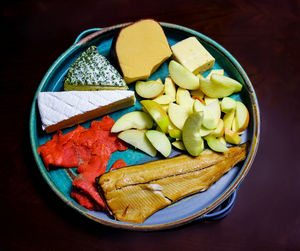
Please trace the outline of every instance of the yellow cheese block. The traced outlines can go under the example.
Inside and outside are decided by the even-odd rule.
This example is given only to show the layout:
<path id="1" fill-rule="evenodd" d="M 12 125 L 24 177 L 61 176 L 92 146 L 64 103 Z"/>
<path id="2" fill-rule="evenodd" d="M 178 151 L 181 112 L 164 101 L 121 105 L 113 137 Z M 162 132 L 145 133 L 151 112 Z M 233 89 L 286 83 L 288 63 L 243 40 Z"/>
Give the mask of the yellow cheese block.
<path id="1" fill-rule="evenodd" d="M 148 79 L 151 74 L 167 59 L 173 54 L 163 30 L 159 23 L 151 19 L 146 19 L 134 23 L 122 29 L 117 38 L 115 45 L 115 53 L 125 81 L 127 83 L 131 83 L 137 80 L 141 80 Z"/>
<path id="2" fill-rule="evenodd" d="M 195 74 L 202 73 L 212 68 L 214 64 L 215 60 L 211 55 L 201 44 L 195 37 L 190 37 L 188 38 L 183 40 L 177 43 L 171 47 L 174 55 L 175 59 L 189 70 Z"/>

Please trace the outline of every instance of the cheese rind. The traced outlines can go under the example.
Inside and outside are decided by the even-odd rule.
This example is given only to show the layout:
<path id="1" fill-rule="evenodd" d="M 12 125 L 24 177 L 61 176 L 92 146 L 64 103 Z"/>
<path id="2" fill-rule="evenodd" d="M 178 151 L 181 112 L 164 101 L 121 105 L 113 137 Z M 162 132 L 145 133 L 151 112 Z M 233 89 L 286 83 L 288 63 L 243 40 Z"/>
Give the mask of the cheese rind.
<path id="1" fill-rule="evenodd" d="M 118 110 L 134 105 L 136 99 L 133 91 L 118 90 L 112 91 L 73 91 L 51 92 L 39 92 L 37 100 L 43 129 L 48 133 L 54 132 L 54 131 L 75 125 Z"/>
<path id="2" fill-rule="evenodd" d="M 171 47 L 175 59 L 190 71 L 194 73 L 195 74 L 202 73 L 212 68 L 214 64 L 215 60 L 212 56 L 202 45 L 195 37 L 190 37 L 188 38 L 183 40 L 177 43 Z"/>

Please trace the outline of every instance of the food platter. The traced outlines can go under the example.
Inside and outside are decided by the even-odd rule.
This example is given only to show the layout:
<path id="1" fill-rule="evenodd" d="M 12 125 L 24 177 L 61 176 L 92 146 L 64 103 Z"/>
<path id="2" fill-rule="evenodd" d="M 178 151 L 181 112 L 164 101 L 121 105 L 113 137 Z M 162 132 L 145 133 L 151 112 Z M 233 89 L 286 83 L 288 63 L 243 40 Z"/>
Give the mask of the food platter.
<path id="1" fill-rule="evenodd" d="M 63 79 L 70 66 L 82 52 L 90 46 L 95 45 L 100 53 L 109 59 L 109 53 L 114 37 L 121 28 L 128 24 L 122 24 L 101 29 L 98 28 L 86 30 L 77 37 L 74 44 L 57 59 L 50 68 L 42 80 L 36 92 L 32 105 L 30 117 L 30 137 L 33 154 L 38 167 L 44 179 L 55 193 L 67 204 L 80 213 L 93 220 L 102 224 L 114 227 L 135 230 L 158 230 L 176 227 L 190 222 L 203 217 L 221 204 L 234 193 L 247 174 L 253 162 L 258 148 L 260 132 L 260 119 L 258 103 L 254 89 L 244 70 L 233 56 L 220 45 L 211 39 L 200 33 L 190 29 L 177 25 L 166 23 L 161 23 L 170 45 L 172 45 L 190 36 L 195 36 L 210 53 L 215 57 L 216 61 L 214 68 L 220 68 L 224 69 L 226 75 L 238 80 L 244 87 L 241 93 L 231 96 L 237 100 L 242 100 L 248 108 L 250 115 L 250 122 L 247 130 L 242 137 L 243 142 L 250 141 L 250 149 L 246 160 L 239 164 L 225 175 L 205 192 L 196 194 L 183 199 L 172 205 L 157 212 L 148 218 L 145 222 L 141 224 L 121 222 L 113 219 L 104 212 L 90 211 L 81 206 L 75 201 L 70 196 L 72 184 L 72 179 L 76 174 L 76 169 L 59 169 L 48 172 L 45 167 L 37 151 L 38 146 L 51 139 L 53 134 L 48 134 L 42 131 L 39 113 L 37 107 L 37 93 L 45 91 L 59 91 L 63 90 Z M 143 163 L 154 159 L 139 151 L 130 148 L 126 151 L 113 153 L 107 167 L 107 171 L 114 161 L 121 158 L 129 165 Z M 130 111 L 141 110 L 138 96 L 136 106 L 128 108 L 109 114 L 115 121 L 124 114 Z M 159 69 L 150 76 L 150 79 L 164 78 L 168 76 L 168 60 Z M 81 124 L 86 128 L 90 126 L 91 121 Z M 76 127 L 64 129 L 63 134 L 75 128 Z M 173 151 L 171 157 L 179 153 Z M 133 91 L 133 83 L 130 87 Z"/>

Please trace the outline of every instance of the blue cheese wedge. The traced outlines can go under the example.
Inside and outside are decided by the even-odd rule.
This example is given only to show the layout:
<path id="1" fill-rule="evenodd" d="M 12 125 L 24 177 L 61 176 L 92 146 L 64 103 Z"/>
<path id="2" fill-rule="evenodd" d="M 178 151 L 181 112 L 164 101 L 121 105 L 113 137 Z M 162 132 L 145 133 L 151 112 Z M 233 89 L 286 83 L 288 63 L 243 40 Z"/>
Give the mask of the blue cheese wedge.
<path id="1" fill-rule="evenodd" d="M 212 68 L 214 64 L 215 60 L 215 59 L 202 45 L 195 37 L 190 37 L 188 38 L 183 40 L 177 43 L 171 47 L 172 51 L 173 51 L 173 55 L 176 60 L 190 71 L 196 74 L 200 73 L 201 74 L 206 71 Z"/>
<path id="2" fill-rule="evenodd" d="M 133 91 L 119 90 L 112 91 L 108 90 L 106 91 L 73 91 L 51 92 L 40 92 L 37 99 L 43 130 L 49 133 L 87 121 L 112 112 L 132 106 L 135 104 L 136 99 Z"/>
<path id="3" fill-rule="evenodd" d="M 98 53 L 96 46 L 90 46 L 86 51 L 81 54 L 77 60 L 73 63 L 69 69 L 64 81 L 64 90 L 66 91 L 75 90 L 82 91 L 95 90 L 124 89 L 128 89 L 127 85 L 121 76 L 118 72 L 109 62 L 106 58 Z"/>

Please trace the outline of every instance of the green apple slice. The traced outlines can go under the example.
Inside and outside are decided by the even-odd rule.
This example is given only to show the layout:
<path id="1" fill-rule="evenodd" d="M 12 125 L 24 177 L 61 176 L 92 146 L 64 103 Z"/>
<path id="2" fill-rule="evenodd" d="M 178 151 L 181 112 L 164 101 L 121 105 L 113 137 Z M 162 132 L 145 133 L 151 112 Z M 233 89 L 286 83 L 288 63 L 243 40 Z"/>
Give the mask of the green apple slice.
<path id="1" fill-rule="evenodd" d="M 223 119 L 225 128 L 230 129 L 232 128 L 232 124 L 235 116 L 235 109 L 234 109 L 230 111 L 224 115 Z"/>
<path id="2" fill-rule="evenodd" d="M 162 132 L 155 130 L 149 130 L 146 132 L 146 136 L 151 143 L 163 156 L 167 158 L 170 154 L 172 149 L 171 144 L 167 136 Z"/>
<path id="3" fill-rule="evenodd" d="M 186 109 L 183 107 L 174 103 L 170 103 L 169 105 L 168 112 L 171 122 L 179 129 L 182 130 L 183 127 L 185 122 L 188 117 L 188 113 Z"/>
<path id="4" fill-rule="evenodd" d="M 171 97 L 175 100 L 176 92 L 176 88 L 174 83 L 170 77 L 166 77 L 165 80 L 165 94 Z"/>
<path id="5" fill-rule="evenodd" d="M 221 102 L 221 111 L 225 113 L 227 113 L 236 108 L 236 101 L 233 99 L 229 97 L 224 97 Z"/>
<path id="6" fill-rule="evenodd" d="M 151 116 L 164 133 L 168 132 L 169 118 L 166 112 L 162 107 L 161 105 L 154 101 L 150 100 L 142 100 L 140 102 L 146 110 Z"/>
<path id="7" fill-rule="evenodd" d="M 137 129 L 149 129 L 153 127 L 153 121 L 150 115 L 144 112 L 140 111 L 134 111 L 123 115 L 116 121 L 111 130 L 112 133 L 116 133 L 122 131 L 134 128 Z"/>
<path id="8" fill-rule="evenodd" d="M 213 135 L 209 135 L 203 138 L 206 140 L 206 141 L 209 147 L 213 150 L 217 152 L 225 152 L 229 150 L 223 143 L 214 136 Z"/>
<path id="9" fill-rule="evenodd" d="M 210 79 L 212 74 L 217 74 L 224 75 L 224 70 L 222 69 L 215 69 L 211 70 L 211 71 L 206 77 L 206 79 L 210 80 L 208 79 Z"/>
<path id="10" fill-rule="evenodd" d="M 203 151 L 204 147 L 204 143 L 202 138 L 200 135 L 200 131 L 202 120 L 202 114 L 200 113 L 194 113 L 189 116 L 185 122 L 182 132 L 182 139 L 185 147 L 188 152 L 193 156 L 197 156 Z"/>
<path id="11" fill-rule="evenodd" d="M 169 72 L 172 79 L 177 85 L 183 88 L 191 90 L 195 90 L 199 88 L 199 78 L 197 77 L 191 72 L 183 66 L 177 62 L 173 60 L 171 60 L 169 64 Z"/>
<path id="12" fill-rule="evenodd" d="M 204 112 L 205 108 L 205 105 L 201 103 L 198 99 L 195 99 L 193 106 L 193 111 L 196 112 Z"/>
<path id="13" fill-rule="evenodd" d="M 177 140 L 173 142 L 172 141 L 172 145 L 178 149 L 180 150 L 184 150 L 182 151 L 186 150 L 186 149 L 182 141 L 178 140 Z"/>
<path id="14" fill-rule="evenodd" d="M 144 152 L 148 154 L 153 157 L 156 155 L 156 150 L 147 138 L 144 130 L 141 130 L 131 129 L 122 132 L 118 135 L 118 139 L 119 138 L 127 143 Z"/>
<path id="15" fill-rule="evenodd" d="M 165 105 L 171 103 L 175 101 L 175 98 L 168 95 L 161 95 L 152 100 L 162 105 Z"/>

